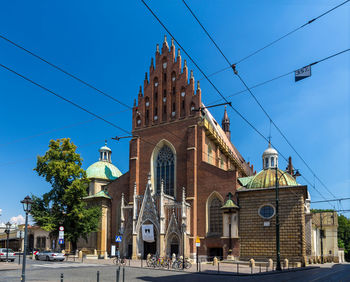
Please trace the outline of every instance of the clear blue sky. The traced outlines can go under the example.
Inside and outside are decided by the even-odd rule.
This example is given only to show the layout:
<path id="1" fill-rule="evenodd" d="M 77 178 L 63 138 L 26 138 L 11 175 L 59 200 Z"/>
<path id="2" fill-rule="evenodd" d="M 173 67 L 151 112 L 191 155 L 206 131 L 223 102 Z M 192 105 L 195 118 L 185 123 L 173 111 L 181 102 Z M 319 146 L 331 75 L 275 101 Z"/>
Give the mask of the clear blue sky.
<path id="1" fill-rule="evenodd" d="M 0 33 L 130 105 L 137 96 L 139 85 L 143 84 L 144 74 L 148 69 L 157 43 L 162 43 L 165 32 L 146 9 L 140 1 L 13 1 L 2 1 L 0 12 Z M 61 100 L 5 70 L 0 68 L 1 109 L 0 114 L 0 183 L 1 191 L 0 206 L 2 210 L 1 223 L 24 212 L 19 202 L 29 193 L 39 195 L 49 190 L 49 185 L 33 171 L 37 155 L 45 153 L 50 139 L 70 137 L 78 147 L 86 168 L 98 159 L 98 150 L 105 140 L 122 133 L 109 125 L 97 120 L 91 121 L 92 117 Z M 298 151 L 332 192 L 338 197 L 350 197 L 350 52 L 313 66 L 312 77 L 295 83 L 293 74 L 252 90 Z M 203 1 L 195 0 L 188 3 L 228 57 L 233 62 L 335 6 L 343 1 L 304 1 Z M 348 48 L 350 44 L 350 4 L 348 3 L 239 65 L 238 71 L 250 86 L 293 70 Z M 126 129 L 131 130 L 131 113 L 121 106 L 75 81 L 0 39 L 0 63 L 6 65 Z M 224 60 L 211 43 L 180 0 L 166 1 L 149 1 L 151 6 L 208 75 L 227 66 Z M 230 109 L 232 140 L 245 159 L 253 163 L 257 170 L 261 170 L 261 155 L 268 144 L 259 136 Z M 252 98 L 246 92 L 230 99 L 236 108 L 268 137 L 269 131 L 269 122 Z M 211 78 L 224 95 L 230 95 L 244 88 L 229 70 Z M 312 175 L 278 133 L 272 129 L 272 141 L 284 155 L 293 157 L 294 166 L 313 183 Z M 128 169 L 128 139 L 119 142 L 109 141 L 108 145 L 113 149 L 112 161 L 124 174 Z M 201 78 L 202 97 L 206 105 L 218 99 L 218 95 L 208 83 Z M 315 180 L 316 188 L 328 199 L 333 197 Z M 220 122 L 223 114 L 223 108 L 217 108 L 211 112 Z M 313 201 L 322 199 L 313 188 L 309 188 Z M 197 79 L 202 77 L 191 62 L 187 60 Z M 342 203 L 343 209 L 350 209 L 350 200 Z M 330 208 L 328 204 L 319 204 L 313 208 Z M 280 157 L 280 168 L 286 168 L 286 163 Z"/>

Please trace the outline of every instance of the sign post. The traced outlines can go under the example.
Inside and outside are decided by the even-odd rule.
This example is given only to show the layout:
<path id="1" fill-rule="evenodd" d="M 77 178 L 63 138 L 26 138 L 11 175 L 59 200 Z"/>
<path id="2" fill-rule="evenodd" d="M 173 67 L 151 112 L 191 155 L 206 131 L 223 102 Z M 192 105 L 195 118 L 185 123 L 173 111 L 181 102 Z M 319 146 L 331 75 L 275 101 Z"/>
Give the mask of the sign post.
<path id="1" fill-rule="evenodd" d="M 65 227 L 61 226 L 59 228 L 59 236 L 58 240 L 59 238 L 58 244 L 61 245 L 65 244 L 64 243 L 64 228 Z M 62 250 L 62 246 L 61 247 Z"/>
<path id="2" fill-rule="evenodd" d="M 199 258 L 198 253 L 200 245 L 200 239 L 198 235 L 196 238 L 196 253 L 197 269 L 197 273 L 199 270 Z"/>

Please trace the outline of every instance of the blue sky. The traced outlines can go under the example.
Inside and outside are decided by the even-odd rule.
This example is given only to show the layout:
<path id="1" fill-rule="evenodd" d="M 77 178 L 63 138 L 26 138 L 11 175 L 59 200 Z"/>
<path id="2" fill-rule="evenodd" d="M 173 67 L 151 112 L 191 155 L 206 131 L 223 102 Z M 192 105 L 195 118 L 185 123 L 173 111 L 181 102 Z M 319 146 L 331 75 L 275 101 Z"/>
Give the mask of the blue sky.
<path id="1" fill-rule="evenodd" d="M 140 1 L 37 1 L 33 2 L 12 0 L 1 3 L 0 16 L 0 33 L 131 106 L 149 66 L 157 43 L 162 43 L 165 32 L 146 9 Z M 0 67 L 0 91 L 1 95 L 0 128 L 1 132 L 0 151 L 1 222 L 23 213 L 20 201 L 29 193 L 40 195 L 51 187 L 33 171 L 36 163 L 36 156 L 44 154 L 50 139 L 70 137 L 83 157 L 85 169 L 98 159 L 98 148 L 103 145 L 104 140 L 123 133 L 102 122 L 5 70 Z M 350 197 L 350 51 L 312 67 L 312 77 L 295 83 L 293 74 L 252 90 L 297 150 L 336 197 Z M 202 1 L 196 0 L 188 3 L 230 60 L 234 62 L 343 1 Z M 248 85 L 253 85 L 293 70 L 348 48 L 350 44 L 350 7 L 348 3 L 237 66 L 238 70 Z M 0 63 L 5 65 L 119 125 L 127 130 L 131 130 L 131 113 L 125 108 L 59 72 L 0 39 Z M 148 2 L 179 41 L 206 73 L 210 74 L 227 66 L 224 60 L 189 13 L 181 0 L 159 1 Z M 261 154 L 268 145 L 230 109 L 232 140 L 243 156 L 253 164 L 258 171 L 262 168 Z M 246 92 L 230 98 L 234 106 L 267 137 L 269 133 L 269 122 L 252 98 Z M 315 178 L 277 132 L 272 128 L 272 141 L 285 156 L 292 156 L 294 165 L 312 184 Z M 212 77 L 213 81 L 226 96 L 243 89 L 243 85 L 229 70 Z M 128 169 L 128 140 L 107 142 L 113 151 L 112 161 L 124 174 Z M 203 101 L 208 105 L 220 97 L 182 52 L 201 85 Z M 315 180 L 316 189 L 329 200 L 332 196 Z M 211 110 L 216 119 L 221 122 L 223 107 Z M 322 200 L 321 196 L 309 186 L 312 200 Z M 341 208 L 350 209 L 350 201 L 344 201 Z M 328 203 L 312 206 L 316 208 L 330 208 Z M 287 165 L 280 157 L 280 168 L 284 169 Z"/>

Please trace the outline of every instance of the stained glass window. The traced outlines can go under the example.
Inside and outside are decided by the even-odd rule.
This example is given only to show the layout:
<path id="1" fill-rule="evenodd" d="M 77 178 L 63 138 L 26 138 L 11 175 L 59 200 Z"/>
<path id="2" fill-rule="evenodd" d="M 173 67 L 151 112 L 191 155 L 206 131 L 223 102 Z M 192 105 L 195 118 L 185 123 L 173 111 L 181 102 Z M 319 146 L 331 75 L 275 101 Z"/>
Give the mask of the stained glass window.
<path id="1" fill-rule="evenodd" d="M 165 144 L 159 152 L 157 157 L 156 168 L 156 185 L 158 194 L 160 192 L 161 180 L 165 181 L 164 182 L 164 193 L 169 195 L 174 196 L 174 172 L 175 166 L 174 161 L 174 155 L 171 149 L 166 145 Z"/>
<path id="2" fill-rule="evenodd" d="M 220 200 L 218 198 L 214 198 L 210 203 L 209 210 L 209 232 L 211 233 L 222 234 L 222 225 L 223 227 L 222 218 L 222 213 L 221 208 L 222 204 Z"/>

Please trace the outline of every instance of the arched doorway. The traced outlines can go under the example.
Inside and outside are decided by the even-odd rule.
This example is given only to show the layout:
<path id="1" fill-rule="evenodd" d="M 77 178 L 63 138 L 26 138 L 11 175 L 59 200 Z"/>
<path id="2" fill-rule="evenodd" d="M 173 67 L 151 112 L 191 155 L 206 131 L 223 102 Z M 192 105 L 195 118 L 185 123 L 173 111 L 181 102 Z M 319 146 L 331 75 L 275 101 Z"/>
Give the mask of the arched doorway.
<path id="1" fill-rule="evenodd" d="M 157 229 L 153 223 L 149 221 L 142 223 L 140 230 L 140 234 L 141 233 L 140 239 L 142 239 L 143 251 L 142 257 L 145 259 L 146 259 L 148 254 L 155 255 L 159 255 L 158 248 L 158 234 Z M 142 235 L 142 225 L 152 225 L 153 227 L 154 241 L 145 241 Z"/>
<path id="2" fill-rule="evenodd" d="M 173 233 L 168 238 L 168 249 L 167 247 L 168 252 L 168 256 L 171 257 L 174 253 L 177 256 L 181 255 L 180 254 L 180 242 L 179 238 L 177 234 Z"/>

